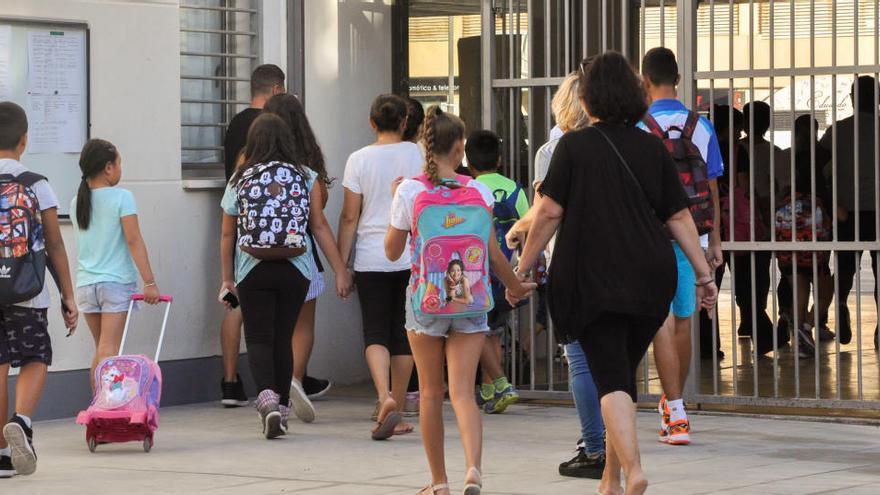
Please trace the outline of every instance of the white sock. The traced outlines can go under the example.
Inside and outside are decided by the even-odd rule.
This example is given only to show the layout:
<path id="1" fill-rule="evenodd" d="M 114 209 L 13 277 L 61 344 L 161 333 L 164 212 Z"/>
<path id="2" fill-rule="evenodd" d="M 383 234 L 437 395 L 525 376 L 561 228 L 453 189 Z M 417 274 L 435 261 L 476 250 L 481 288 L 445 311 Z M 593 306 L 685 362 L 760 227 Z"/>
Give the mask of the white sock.
<path id="1" fill-rule="evenodd" d="M 670 413 L 670 423 L 681 420 L 686 420 L 687 418 L 683 401 L 683 399 L 679 399 L 677 400 L 672 400 L 668 401 L 668 405 Z"/>
<path id="2" fill-rule="evenodd" d="M 17 416 L 23 420 L 28 428 L 32 428 L 32 422 L 30 417 L 20 414 L 16 413 Z"/>
<path id="3" fill-rule="evenodd" d="M 0 448 L 0 456 L 11 456 L 11 447 L 7 447 L 5 448 Z"/>

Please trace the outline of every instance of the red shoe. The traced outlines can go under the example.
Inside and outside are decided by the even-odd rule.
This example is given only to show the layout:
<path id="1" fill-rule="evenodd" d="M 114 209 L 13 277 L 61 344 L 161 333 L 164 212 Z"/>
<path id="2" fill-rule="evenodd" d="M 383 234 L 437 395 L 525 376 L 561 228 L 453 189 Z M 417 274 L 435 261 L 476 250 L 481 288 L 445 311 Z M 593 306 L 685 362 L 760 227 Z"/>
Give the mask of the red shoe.
<path id="1" fill-rule="evenodd" d="M 685 420 L 680 420 L 670 423 L 668 427 L 668 433 L 666 443 L 673 445 L 690 445 L 690 435 L 689 437 L 690 428 L 688 420 L 684 419 Z"/>
<path id="2" fill-rule="evenodd" d="M 670 416 L 667 399 L 665 394 L 663 394 L 658 405 L 658 411 L 660 415 L 660 422 L 659 441 L 665 443 L 668 441 L 668 435 Z"/>

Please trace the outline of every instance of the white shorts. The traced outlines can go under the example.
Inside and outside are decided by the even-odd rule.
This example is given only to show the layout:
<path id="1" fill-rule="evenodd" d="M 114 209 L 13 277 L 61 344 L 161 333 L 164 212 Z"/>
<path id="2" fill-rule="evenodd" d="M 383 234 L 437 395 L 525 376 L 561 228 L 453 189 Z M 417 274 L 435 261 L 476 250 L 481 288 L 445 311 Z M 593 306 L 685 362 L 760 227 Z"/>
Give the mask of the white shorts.
<path id="1" fill-rule="evenodd" d="M 313 257 L 311 258 L 310 269 L 310 276 L 311 280 L 305 301 L 307 302 L 314 300 L 323 293 L 325 286 L 323 274 L 319 271 Z"/>

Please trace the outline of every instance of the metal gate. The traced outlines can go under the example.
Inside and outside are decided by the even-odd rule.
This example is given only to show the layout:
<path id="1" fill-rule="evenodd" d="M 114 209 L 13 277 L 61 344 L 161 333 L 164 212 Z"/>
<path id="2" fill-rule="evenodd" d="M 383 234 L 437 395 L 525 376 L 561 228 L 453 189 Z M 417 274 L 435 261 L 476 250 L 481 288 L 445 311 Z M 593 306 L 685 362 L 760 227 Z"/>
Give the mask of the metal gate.
<path id="1" fill-rule="evenodd" d="M 877 309 L 873 295 L 880 287 L 875 271 L 880 227 L 880 128 L 877 124 L 880 89 L 861 80 L 867 91 L 849 91 L 861 75 L 878 79 L 880 63 L 880 0 L 668 0 L 483 0 L 481 102 L 484 127 L 495 129 L 505 142 L 504 163 L 510 176 L 524 185 L 532 183 L 535 151 L 547 140 L 552 123 L 550 100 L 556 87 L 581 59 L 608 49 L 620 50 L 638 64 L 647 49 L 664 45 L 676 51 L 682 75 L 679 98 L 714 121 L 720 133 L 726 169 L 737 159 L 737 173 L 727 173 L 725 186 L 730 192 L 742 189 L 748 202 L 748 224 L 741 230 L 728 221 L 723 246 L 727 261 L 715 318 L 694 318 L 691 372 L 685 396 L 695 403 L 800 408 L 880 409 L 880 365 L 876 342 Z M 566 365 L 550 321 L 545 323 L 537 296 L 513 318 L 505 355 L 509 372 L 525 398 L 569 399 Z M 807 218 L 829 217 L 827 239 L 818 220 L 800 230 L 806 239 L 780 239 L 788 210 Z M 653 399 L 662 392 L 650 350 L 640 369 L 640 391 L 644 399 Z M 772 324 L 773 350 L 761 356 L 752 342 Z M 806 324 L 817 343 L 809 354 L 794 330 Z M 808 199 L 827 196 L 829 206 L 817 207 L 817 201 L 796 201 L 790 186 Z M 841 321 L 848 311 L 852 340 L 841 342 Z M 833 280 L 832 303 L 823 317 L 830 274 Z M 819 342 L 819 329 L 825 326 L 835 334 L 832 340 Z M 764 137 L 758 135 L 769 106 L 769 127 Z M 729 210 L 736 211 L 737 194 L 730 194 Z M 805 310 L 815 301 L 820 309 L 809 316 Z M 847 297 L 848 274 L 854 275 L 852 289 Z M 780 258 L 796 260 L 791 268 Z M 747 117 L 740 112 L 749 102 Z"/>

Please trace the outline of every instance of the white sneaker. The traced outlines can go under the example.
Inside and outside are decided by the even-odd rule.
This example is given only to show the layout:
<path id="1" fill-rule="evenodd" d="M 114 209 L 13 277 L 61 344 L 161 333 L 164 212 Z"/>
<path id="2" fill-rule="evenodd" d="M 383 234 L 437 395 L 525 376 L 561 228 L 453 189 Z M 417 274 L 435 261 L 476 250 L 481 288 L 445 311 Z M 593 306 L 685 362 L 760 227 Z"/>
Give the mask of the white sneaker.
<path id="1" fill-rule="evenodd" d="M 289 394 L 290 396 L 291 406 L 296 417 L 306 423 L 310 423 L 314 421 L 316 416 L 316 412 L 314 406 L 307 396 L 300 381 L 294 378 L 291 382 Z"/>

